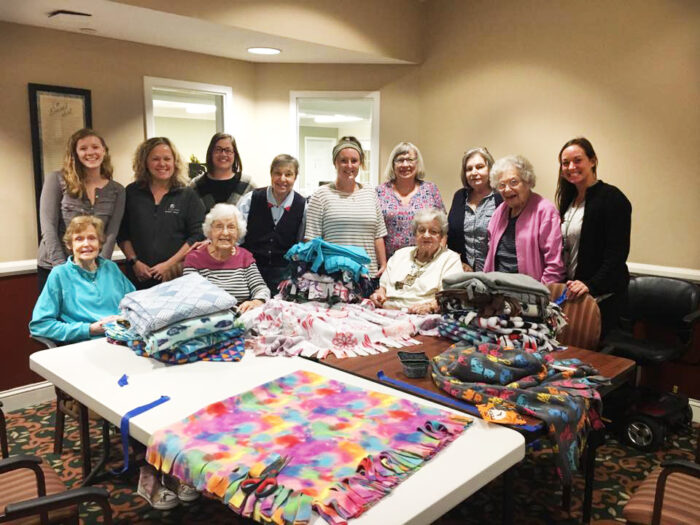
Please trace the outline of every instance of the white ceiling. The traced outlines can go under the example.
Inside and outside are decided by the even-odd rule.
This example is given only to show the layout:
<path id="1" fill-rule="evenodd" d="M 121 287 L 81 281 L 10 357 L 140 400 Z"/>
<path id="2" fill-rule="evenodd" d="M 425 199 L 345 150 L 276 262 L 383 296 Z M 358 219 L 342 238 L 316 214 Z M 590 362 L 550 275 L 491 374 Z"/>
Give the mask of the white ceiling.
<path id="1" fill-rule="evenodd" d="M 392 58 L 312 43 L 261 32 L 238 28 L 194 18 L 167 13 L 105 0 L 2 0 L 0 4 L 0 20 L 22 24 L 123 40 L 254 62 L 291 63 L 348 63 L 371 64 L 406 64 L 407 62 Z M 252 55 L 246 51 L 250 47 L 271 47 L 281 49 L 282 53 L 275 56 Z M 91 13 L 92 17 L 59 15 L 49 19 L 47 14 L 58 9 Z"/>

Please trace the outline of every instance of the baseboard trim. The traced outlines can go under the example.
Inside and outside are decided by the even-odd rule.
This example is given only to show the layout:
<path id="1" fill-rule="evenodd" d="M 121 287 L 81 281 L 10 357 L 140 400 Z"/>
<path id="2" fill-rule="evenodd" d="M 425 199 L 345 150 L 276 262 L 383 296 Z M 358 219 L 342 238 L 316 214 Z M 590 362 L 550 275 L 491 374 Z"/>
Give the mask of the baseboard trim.
<path id="1" fill-rule="evenodd" d="M 693 282 L 700 283 L 700 270 L 686 268 L 655 265 L 640 263 L 628 262 L 627 264 L 631 274 L 636 275 L 649 275 L 674 278 Z"/>
<path id="2" fill-rule="evenodd" d="M 0 392 L 0 400 L 3 404 L 5 413 L 29 407 L 39 403 L 47 402 L 55 398 L 55 392 L 53 384 L 46 381 L 27 385 Z"/>

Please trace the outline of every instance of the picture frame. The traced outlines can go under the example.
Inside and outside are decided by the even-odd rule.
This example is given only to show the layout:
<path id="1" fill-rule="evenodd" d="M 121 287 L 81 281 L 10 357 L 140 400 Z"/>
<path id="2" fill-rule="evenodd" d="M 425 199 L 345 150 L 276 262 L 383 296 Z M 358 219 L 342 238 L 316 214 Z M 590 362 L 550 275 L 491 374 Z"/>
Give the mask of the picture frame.
<path id="1" fill-rule="evenodd" d="M 44 180 L 47 175 L 61 168 L 67 142 L 72 134 L 79 129 L 92 127 L 91 90 L 85 89 L 41 84 L 29 83 L 28 88 L 32 149 L 34 172 L 38 238 L 41 237 L 39 218 L 39 203 Z"/>

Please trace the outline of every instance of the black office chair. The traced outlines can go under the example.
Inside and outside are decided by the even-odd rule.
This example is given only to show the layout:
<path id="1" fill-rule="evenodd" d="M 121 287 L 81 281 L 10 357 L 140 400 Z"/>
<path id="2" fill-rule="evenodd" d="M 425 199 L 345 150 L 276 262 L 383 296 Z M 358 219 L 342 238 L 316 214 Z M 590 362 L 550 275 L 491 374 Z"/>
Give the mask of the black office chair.
<path id="1" fill-rule="evenodd" d="M 700 327 L 700 289 L 694 284 L 680 280 L 660 277 L 641 276 L 631 280 L 628 291 L 629 299 L 628 310 L 623 319 L 624 329 L 613 330 L 602 342 L 602 351 L 634 360 L 639 367 L 658 366 L 666 362 L 679 359 L 693 351 L 695 335 Z M 688 423 L 693 419 L 687 396 L 675 393 L 660 394 L 639 387 L 639 373 L 636 388 L 632 391 L 622 391 L 616 402 L 612 400 L 612 407 L 617 412 L 612 418 L 626 441 L 640 450 L 651 451 L 662 445 L 668 428 Z"/>
<path id="2" fill-rule="evenodd" d="M 32 516 L 38 516 L 41 523 L 78 523 L 78 505 L 82 503 L 96 503 L 101 507 L 105 524 L 112 524 L 112 512 L 109 502 L 109 494 L 106 489 L 94 487 L 84 487 L 69 490 L 51 467 L 42 462 L 41 458 L 34 456 L 9 456 L 5 418 L 0 401 L 0 442 L 2 450 L 2 460 L 0 460 L 0 523 L 11 522 Z"/>

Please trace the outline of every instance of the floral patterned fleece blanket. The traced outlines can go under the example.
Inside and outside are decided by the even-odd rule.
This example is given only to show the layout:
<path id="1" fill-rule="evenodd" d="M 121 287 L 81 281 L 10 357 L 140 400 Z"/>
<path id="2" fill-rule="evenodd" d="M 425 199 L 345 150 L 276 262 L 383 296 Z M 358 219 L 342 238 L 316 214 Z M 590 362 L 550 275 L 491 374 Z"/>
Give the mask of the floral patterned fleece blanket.
<path id="1" fill-rule="evenodd" d="M 256 355 L 315 356 L 321 359 L 331 354 L 339 358 L 362 356 L 387 351 L 387 347 L 400 347 L 420 344 L 411 337 L 419 333 L 423 335 L 437 335 L 437 325 L 442 318 L 438 315 L 413 315 L 395 310 L 376 309 L 368 300 L 362 304 L 337 304 L 331 307 L 319 302 L 295 303 L 273 298 L 260 308 L 244 313 L 239 319 L 246 327 L 247 340 L 251 342 Z"/>
<path id="2" fill-rule="evenodd" d="M 155 433 L 148 444 L 147 459 L 154 467 L 219 498 L 235 512 L 263 523 L 304 524 L 310 520 L 312 508 L 329 523 L 335 525 L 360 515 L 461 434 L 472 421 L 469 417 L 421 405 L 389 395 L 366 390 L 329 379 L 308 371 L 298 371 L 259 386 L 247 392 L 210 405 L 180 422 Z"/>

